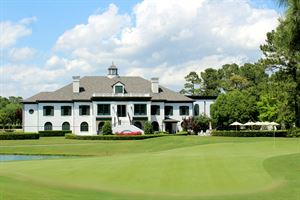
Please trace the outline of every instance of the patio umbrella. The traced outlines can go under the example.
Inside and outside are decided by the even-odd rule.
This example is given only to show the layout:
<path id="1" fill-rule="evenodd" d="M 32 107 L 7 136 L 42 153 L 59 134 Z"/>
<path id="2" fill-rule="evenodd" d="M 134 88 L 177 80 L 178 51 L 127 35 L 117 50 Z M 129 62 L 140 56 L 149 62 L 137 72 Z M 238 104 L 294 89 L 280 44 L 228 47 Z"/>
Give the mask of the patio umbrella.
<path id="1" fill-rule="evenodd" d="M 262 125 L 265 126 L 269 126 L 270 124 L 270 122 L 266 121 L 265 122 L 261 122 Z"/>
<path id="2" fill-rule="evenodd" d="M 244 125 L 247 126 L 251 126 L 255 125 L 255 123 L 250 121 L 250 122 L 245 123 Z"/>
<path id="3" fill-rule="evenodd" d="M 236 121 L 231 124 L 229 125 L 232 126 L 236 126 L 236 130 L 237 132 L 237 127 L 240 126 L 244 125 L 243 124 L 239 122 Z"/>
<path id="4" fill-rule="evenodd" d="M 281 125 L 275 122 L 271 122 L 268 124 L 274 126 L 278 126 Z"/>
<path id="5" fill-rule="evenodd" d="M 261 126 L 263 125 L 263 122 L 260 122 L 258 121 L 254 123 L 254 125 Z"/>
<path id="6" fill-rule="evenodd" d="M 251 122 L 248 122 L 243 125 L 248 126 L 253 127 L 251 126 L 255 125 L 255 123 L 250 121 Z"/>
<path id="7" fill-rule="evenodd" d="M 275 122 L 270 122 L 269 125 L 271 125 L 274 131 L 275 130 L 278 129 L 275 127 L 280 125 L 279 124 Z"/>

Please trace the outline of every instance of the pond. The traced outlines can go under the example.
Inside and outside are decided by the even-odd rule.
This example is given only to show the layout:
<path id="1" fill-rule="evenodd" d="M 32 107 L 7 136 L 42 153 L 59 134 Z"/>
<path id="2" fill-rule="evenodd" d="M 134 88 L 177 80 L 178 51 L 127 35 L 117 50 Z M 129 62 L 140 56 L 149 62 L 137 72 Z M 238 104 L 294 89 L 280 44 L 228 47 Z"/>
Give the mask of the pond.
<path id="1" fill-rule="evenodd" d="M 37 160 L 48 159 L 52 159 L 65 157 L 67 156 L 51 155 L 1 155 L 0 153 L 0 162 L 10 161 L 14 161 L 29 160 Z"/>

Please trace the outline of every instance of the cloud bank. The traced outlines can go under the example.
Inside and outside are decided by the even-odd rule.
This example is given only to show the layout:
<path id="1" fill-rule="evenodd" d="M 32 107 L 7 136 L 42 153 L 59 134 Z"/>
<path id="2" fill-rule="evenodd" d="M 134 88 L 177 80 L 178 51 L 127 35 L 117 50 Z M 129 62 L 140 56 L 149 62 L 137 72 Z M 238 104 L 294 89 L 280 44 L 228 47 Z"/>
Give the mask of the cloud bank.
<path id="1" fill-rule="evenodd" d="M 263 43 L 267 33 L 276 27 L 279 14 L 274 10 L 266 8 L 254 8 L 249 1 L 231 0 L 200 0 L 196 1 L 166 0 L 162 1 L 156 0 L 145 0 L 135 5 L 131 13 L 120 13 L 116 4 L 111 4 L 104 12 L 94 14 L 89 16 L 86 23 L 77 25 L 61 34 L 53 46 L 52 55 L 46 59 L 43 66 L 35 66 L 16 64 L 17 59 L 13 55 L 20 57 L 27 53 L 25 49 L 18 51 L 10 49 L 12 59 L 6 65 L 0 66 L 1 73 L 6 74 L 6 82 L 0 84 L 19 84 L 19 93 L 27 97 L 38 91 L 48 89 L 52 90 L 71 81 L 71 75 L 106 75 L 106 69 L 113 61 L 119 68 L 121 75 L 136 75 L 148 78 L 155 76 L 160 78 L 161 83 L 175 90 L 179 90 L 183 85 L 185 75 L 192 70 L 199 72 L 208 67 L 217 68 L 226 63 L 237 63 L 252 62 L 261 56 L 259 45 Z M 1 39 L 0 45 L 6 48 L 13 47 L 19 38 L 30 35 L 32 31 L 27 27 L 32 21 L 26 23 L 22 20 L 16 24 L 4 22 L 5 26 L 4 33 L 18 30 L 12 37 L 4 36 L 11 39 Z M 32 81 L 30 77 L 36 74 L 44 74 L 43 78 Z M 24 27 L 15 29 L 8 28 L 13 25 Z M 28 73 L 18 70 L 20 68 L 26 68 Z"/>

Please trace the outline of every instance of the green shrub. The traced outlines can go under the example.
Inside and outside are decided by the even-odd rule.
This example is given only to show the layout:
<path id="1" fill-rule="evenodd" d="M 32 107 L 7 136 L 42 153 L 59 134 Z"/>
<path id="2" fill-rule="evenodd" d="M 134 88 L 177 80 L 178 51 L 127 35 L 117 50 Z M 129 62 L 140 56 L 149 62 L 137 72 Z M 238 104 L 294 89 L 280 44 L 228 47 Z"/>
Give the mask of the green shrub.
<path id="1" fill-rule="evenodd" d="M 39 133 L 26 133 L 20 132 L 22 133 L 18 132 L 0 132 L 0 140 L 20 140 L 35 139 L 39 139 L 40 136 Z"/>
<path id="2" fill-rule="evenodd" d="M 153 134 L 153 128 L 150 122 L 148 121 L 146 121 L 144 125 L 144 134 L 149 135 L 149 134 Z"/>
<path id="3" fill-rule="evenodd" d="M 259 131 L 255 130 L 245 131 L 221 131 L 215 130 L 211 132 L 212 137 L 213 136 L 221 136 L 238 137 L 273 137 L 275 132 L 275 137 L 285 137 L 287 136 L 287 132 L 286 130 L 268 131 Z"/>
<path id="4" fill-rule="evenodd" d="M 141 140 L 145 139 L 158 137 L 165 136 L 167 135 L 153 135 L 155 134 L 149 135 L 132 135 L 128 136 L 124 135 L 100 135 L 86 136 L 70 134 L 66 134 L 65 137 L 66 139 L 70 139 L 87 140 Z"/>
<path id="5" fill-rule="evenodd" d="M 197 131 L 193 130 L 196 134 L 197 133 L 201 131 L 202 129 L 205 133 L 207 129 L 209 129 L 210 118 L 205 115 L 200 115 L 193 118 L 194 123 L 200 127 L 200 129 L 199 127 L 200 131 L 197 129 Z"/>
<path id="6" fill-rule="evenodd" d="M 105 135 L 112 135 L 112 127 L 110 122 L 106 121 L 103 126 L 102 129 L 102 134 Z"/>
<path id="7" fill-rule="evenodd" d="M 293 128 L 288 131 L 288 135 L 286 136 L 291 137 L 300 137 L 300 128 Z"/>
<path id="8" fill-rule="evenodd" d="M 185 118 L 183 120 L 181 125 L 184 132 L 185 131 L 193 131 L 194 134 L 198 134 L 202 129 L 204 132 L 209 128 L 210 118 L 204 115 L 200 115 L 200 116 Z"/>
<path id="9" fill-rule="evenodd" d="M 189 135 L 190 133 L 186 131 L 180 131 L 175 133 L 177 134 L 175 135 Z"/>
<path id="10" fill-rule="evenodd" d="M 72 133 L 72 131 L 70 130 L 53 130 L 51 131 L 39 131 L 40 137 L 53 137 L 62 136 L 66 136 L 64 135 L 68 133 Z"/>

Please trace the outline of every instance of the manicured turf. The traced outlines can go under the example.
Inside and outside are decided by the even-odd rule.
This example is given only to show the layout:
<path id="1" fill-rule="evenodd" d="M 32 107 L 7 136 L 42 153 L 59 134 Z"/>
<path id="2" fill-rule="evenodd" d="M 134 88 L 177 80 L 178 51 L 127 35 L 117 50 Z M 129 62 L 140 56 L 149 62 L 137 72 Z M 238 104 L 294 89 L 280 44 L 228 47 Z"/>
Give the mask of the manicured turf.
<path id="1" fill-rule="evenodd" d="M 62 138 L 42 138 L 38 141 L 0 141 L 0 153 L 39 154 L 91 155 L 81 157 L 45 160 L 6 162 L 0 164 L 0 200 L 37 199 L 79 199 L 182 199 L 235 200 L 242 199 L 273 200 L 286 199 L 295 200 L 300 199 L 300 139 L 276 138 L 275 142 L 272 138 L 246 138 L 214 137 L 183 136 L 181 137 L 166 137 L 150 139 L 139 141 L 88 141 L 66 140 Z"/>

